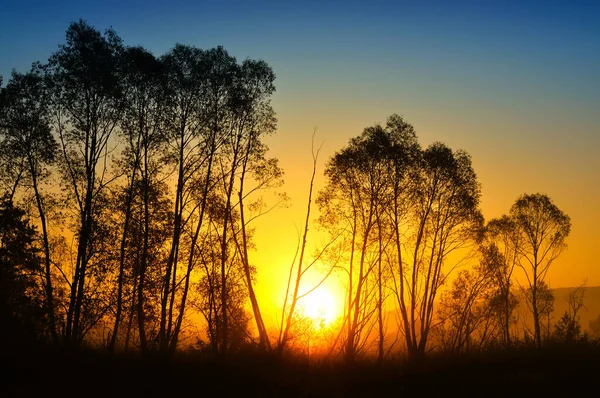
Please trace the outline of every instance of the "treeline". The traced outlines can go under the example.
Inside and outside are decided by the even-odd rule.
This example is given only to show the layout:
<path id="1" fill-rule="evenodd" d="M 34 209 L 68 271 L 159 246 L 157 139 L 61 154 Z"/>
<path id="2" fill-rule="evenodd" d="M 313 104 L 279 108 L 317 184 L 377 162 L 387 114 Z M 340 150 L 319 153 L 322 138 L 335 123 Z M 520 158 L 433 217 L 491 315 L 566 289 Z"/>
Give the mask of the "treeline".
<path id="1" fill-rule="evenodd" d="M 2 237 L 3 267 L 11 269 L 2 286 L 13 286 L 4 316 L 27 310 L 36 311 L 21 318 L 36 321 L 36 328 L 21 326 L 42 337 L 78 347 L 93 333 L 100 334 L 110 348 L 136 346 L 143 350 L 175 351 L 190 306 L 205 315 L 212 349 L 223 353 L 245 340 L 248 321 L 243 308 L 249 298 L 262 346 L 270 346 L 253 287 L 255 271 L 247 256 L 252 234 L 247 224 L 265 210 L 265 204 L 254 199 L 259 191 L 280 186 L 282 174 L 276 159 L 267 158 L 263 138 L 275 132 L 276 120 L 269 100 L 274 90 L 274 73 L 265 62 L 248 59 L 240 63 L 221 47 L 205 50 L 179 44 L 158 59 L 142 47 L 127 47 L 112 29 L 102 34 L 82 21 L 69 25 L 65 41 L 45 64 L 36 63 L 27 74 L 14 72 L 1 93 L 3 223 L 7 235 Z M 34 232 L 16 203 L 39 228 Z M 199 283 L 192 284 L 192 273 L 199 274 Z"/>
<path id="2" fill-rule="evenodd" d="M 454 151 L 439 141 L 421 149 L 413 127 L 397 115 L 392 115 L 385 126 L 378 125 L 367 128 L 329 161 L 326 171 L 327 183 L 318 200 L 321 212 L 320 223 L 339 238 L 340 256 L 338 266 L 346 273 L 348 290 L 343 351 L 346 359 L 352 361 L 356 355 L 369 349 L 374 333 L 378 359 L 382 360 L 399 338 L 410 359 L 420 359 L 434 346 L 452 352 L 495 346 L 509 347 L 515 338 L 529 337 L 540 348 L 543 342 L 543 316 L 549 314 L 553 298 L 544 280 L 549 267 L 566 247 L 564 242 L 570 231 L 570 219 L 544 194 L 526 194 L 519 197 L 506 216 L 485 222 L 479 209 L 480 188 L 468 154 L 462 150 Z M 519 290 L 523 292 L 533 317 L 533 330 L 516 337 L 515 309 Z M 390 314 L 394 314 L 400 331 L 397 336 L 386 331 Z M 524 286 L 517 284 L 515 274 L 517 267 L 522 271 L 526 281 Z M 442 294 L 442 287 L 447 284 L 451 275 L 454 282 Z M 568 316 L 570 321 L 576 318 L 580 306 Z"/>
<path id="3" fill-rule="evenodd" d="M 328 161 L 325 187 L 318 193 L 319 225 L 330 233 L 331 241 L 309 260 L 306 254 L 316 163 L 315 154 L 304 228 L 297 261 L 291 266 L 279 331 L 267 330 L 254 289 L 257 273 L 251 259 L 253 220 L 286 199 L 280 191 L 283 174 L 276 159 L 268 157 L 264 138 L 276 132 L 276 118 L 270 100 L 275 90 L 273 70 L 263 61 L 250 59 L 240 62 L 221 47 L 205 50 L 179 44 L 158 58 L 143 48 L 126 46 L 111 28 L 103 34 L 83 21 L 69 25 L 65 41 L 46 63 L 35 63 L 28 73 L 14 72 L 0 93 L 0 256 L 3 341 L 36 341 L 76 347 L 93 341 L 113 350 L 174 353 L 195 311 L 203 316 L 209 350 L 221 355 L 251 345 L 265 351 L 285 352 L 299 321 L 297 305 L 307 293 L 299 290 L 303 274 L 318 261 L 346 281 L 345 311 L 331 349 L 351 362 L 374 347 L 379 361 L 399 347 L 405 349 L 410 359 L 421 359 L 433 344 L 454 351 L 493 345 L 510 346 L 517 337 L 513 326 L 516 295 L 515 269 L 523 269 L 527 284 L 523 289 L 535 323 L 530 337 L 539 348 L 543 343 L 549 290 L 544 280 L 549 267 L 564 249 L 571 222 L 544 194 L 521 195 L 505 217 L 485 222 L 479 209 L 480 187 L 468 153 L 436 143 L 422 149 L 412 126 L 395 114 L 383 125 L 368 127 Z M 447 294 L 440 291 L 452 275 L 457 275 Z M 452 272 L 467 262 L 472 269 Z M 389 328 L 395 321 L 398 331 Z"/>

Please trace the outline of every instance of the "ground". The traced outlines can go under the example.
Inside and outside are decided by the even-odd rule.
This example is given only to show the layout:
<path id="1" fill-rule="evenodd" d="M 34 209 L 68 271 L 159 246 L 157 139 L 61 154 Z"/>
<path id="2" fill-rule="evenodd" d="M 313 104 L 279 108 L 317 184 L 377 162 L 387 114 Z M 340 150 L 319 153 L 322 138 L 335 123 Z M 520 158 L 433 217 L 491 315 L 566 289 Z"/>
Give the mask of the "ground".
<path id="1" fill-rule="evenodd" d="M 379 366 L 367 361 L 350 366 L 332 361 L 308 364 L 304 361 L 296 359 L 281 360 L 271 356 L 259 355 L 235 355 L 221 361 L 196 354 L 180 355 L 171 360 L 120 355 L 112 356 L 94 351 L 70 352 L 24 350 L 20 356 L 5 351 L 3 357 L 3 384 L 0 396 L 29 397 L 37 396 L 88 397 L 181 397 L 198 396 L 221 397 L 413 397 L 439 396 L 484 397 L 551 397 L 596 396 L 596 391 L 600 391 L 600 347 L 564 347 L 543 350 L 523 349 L 511 352 L 455 357 L 441 356 L 431 357 L 418 366 L 390 362 Z"/>

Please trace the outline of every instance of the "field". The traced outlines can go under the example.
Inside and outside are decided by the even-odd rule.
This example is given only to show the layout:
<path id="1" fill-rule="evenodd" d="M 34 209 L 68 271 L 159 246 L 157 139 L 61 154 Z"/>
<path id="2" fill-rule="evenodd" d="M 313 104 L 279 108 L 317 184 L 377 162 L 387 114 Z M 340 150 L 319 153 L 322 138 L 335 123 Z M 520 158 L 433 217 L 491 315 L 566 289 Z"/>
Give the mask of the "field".
<path id="1" fill-rule="evenodd" d="M 373 363 L 361 362 L 350 366 L 335 362 L 308 363 L 293 359 L 280 360 L 274 357 L 254 354 L 240 355 L 218 360 L 195 354 L 180 354 L 171 360 L 107 354 L 91 351 L 68 352 L 24 350 L 20 355 L 4 352 L 2 396 L 27 397 L 39 396 L 92 397 L 182 397 L 197 396 L 220 397 L 318 397 L 465 396 L 491 397 L 514 396 L 562 397 L 595 394 L 600 388 L 600 348 L 596 345 L 547 348 L 543 350 L 521 349 L 507 352 L 455 357 L 431 356 L 418 366 L 393 361 L 378 366 Z"/>

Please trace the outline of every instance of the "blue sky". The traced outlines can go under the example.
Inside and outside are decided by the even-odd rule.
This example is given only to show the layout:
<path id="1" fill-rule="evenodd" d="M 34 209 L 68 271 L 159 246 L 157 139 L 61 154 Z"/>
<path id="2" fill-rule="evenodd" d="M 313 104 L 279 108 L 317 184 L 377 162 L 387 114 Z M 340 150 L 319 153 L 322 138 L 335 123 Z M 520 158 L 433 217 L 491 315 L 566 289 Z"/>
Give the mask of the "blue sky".
<path id="1" fill-rule="evenodd" d="M 42 61 L 64 41 L 64 32 L 70 22 L 82 18 L 101 30 L 111 26 L 131 45 L 143 45 L 159 56 L 178 42 L 206 48 L 221 45 L 240 58 L 263 58 L 272 65 L 283 84 L 299 81 L 304 89 L 317 85 L 341 85 L 363 91 L 361 84 L 373 83 L 384 91 L 397 72 L 403 72 L 414 82 L 428 83 L 444 90 L 457 85 L 485 96 L 501 96 L 511 83 L 519 83 L 522 96 L 561 96 L 576 103 L 597 100 L 600 86 L 596 73 L 600 58 L 598 41 L 600 34 L 600 6 L 591 2 L 489 2 L 347 1 L 343 2 L 311 1 L 168 1 L 105 1 L 101 2 L 67 1 L 58 2 L 36 1 L 27 2 L 8 0 L 0 9 L 0 73 L 7 77 L 11 69 L 25 70 L 33 60 Z M 304 84 L 308 76 L 314 84 Z"/>
<path id="2" fill-rule="evenodd" d="M 572 217 L 573 227 L 568 253 L 559 259 L 566 273 L 549 274 L 558 284 L 577 285 L 586 274 L 590 284 L 600 285 L 600 264 L 595 249 L 600 239 L 600 155 L 600 2 L 566 1 L 434 1 L 263 1 L 147 1 L 60 2 L 3 0 L 0 10 L 0 72 L 7 80 L 12 67 L 24 72 L 34 60 L 44 61 L 63 41 L 69 22 L 82 18 L 101 31 L 111 25 L 128 45 L 142 45 L 159 56 L 179 42 L 205 48 L 221 45 L 238 58 L 262 58 L 275 70 L 277 91 L 272 101 L 279 118 L 279 132 L 270 143 L 291 181 L 307 181 L 310 164 L 310 137 L 315 125 L 323 142 L 322 162 L 365 127 L 383 121 L 392 113 L 403 114 L 415 127 L 424 145 L 437 139 L 472 153 L 475 169 L 483 185 L 483 208 L 486 218 L 500 216 L 523 192 L 545 192 Z M 301 223 L 305 187 L 288 184 L 288 192 L 301 212 L 286 214 Z M 295 245 L 295 228 L 290 220 L 288 235 L 282 230 L 280 246 Z"/>

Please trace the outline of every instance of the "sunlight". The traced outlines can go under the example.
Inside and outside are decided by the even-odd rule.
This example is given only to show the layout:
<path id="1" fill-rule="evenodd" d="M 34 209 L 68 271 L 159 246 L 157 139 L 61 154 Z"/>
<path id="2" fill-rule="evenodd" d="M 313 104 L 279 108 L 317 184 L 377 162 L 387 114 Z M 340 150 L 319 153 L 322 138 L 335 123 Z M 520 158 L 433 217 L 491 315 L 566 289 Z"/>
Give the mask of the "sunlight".
<path id="1" fill-rule="evenodd" d="M 323 321 L 324 327 L 329 325 L 338 317 L 338 304 L 335 296 L 332 291 L 323 286 L 321 286 L 302 299 L 301 303 L 302 311 L 305 315 L 316 321 Z"/>

